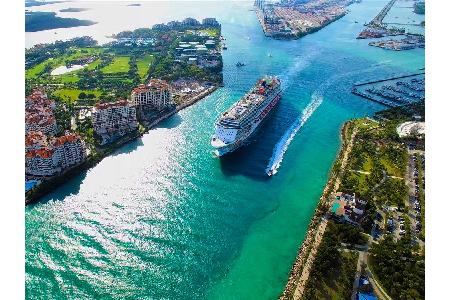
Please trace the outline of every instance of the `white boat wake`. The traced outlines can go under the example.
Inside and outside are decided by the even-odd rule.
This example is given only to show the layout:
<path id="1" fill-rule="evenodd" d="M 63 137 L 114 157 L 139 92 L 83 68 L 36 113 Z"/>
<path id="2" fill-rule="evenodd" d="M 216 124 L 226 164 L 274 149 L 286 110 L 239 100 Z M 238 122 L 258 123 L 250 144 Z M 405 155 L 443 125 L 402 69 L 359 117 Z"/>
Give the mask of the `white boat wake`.
<path id="1" fill-rule="evenodd" d="M 280 140 L 275 146 L 273 152 L 272 156 L 266 169 L 266 173 L 270 176 L 276 174 L 280 166 L 283 159 L 284 155 L 293 139 L 297 133 L 312 115 L 315 111 L 321 104 L 323 100 L 323 96 L 315 92 L 312 96 L 312 100 L 303 110 L 299 118 L 289 127 Z"/>

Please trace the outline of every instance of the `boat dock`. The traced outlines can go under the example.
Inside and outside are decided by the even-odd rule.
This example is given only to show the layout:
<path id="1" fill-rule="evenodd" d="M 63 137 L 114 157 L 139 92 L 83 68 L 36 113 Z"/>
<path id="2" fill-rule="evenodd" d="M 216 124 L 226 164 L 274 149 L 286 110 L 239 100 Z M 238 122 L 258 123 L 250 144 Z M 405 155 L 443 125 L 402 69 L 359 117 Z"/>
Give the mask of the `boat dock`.
<path id="1" fill-rule="evenodd" d="M 352 89 L 352 93 L 362 97 L 389 107 L 396 107 L 421 101 L 425 99 L 425 72 L 412 74 L 362 83 L 355 84 Z"/>

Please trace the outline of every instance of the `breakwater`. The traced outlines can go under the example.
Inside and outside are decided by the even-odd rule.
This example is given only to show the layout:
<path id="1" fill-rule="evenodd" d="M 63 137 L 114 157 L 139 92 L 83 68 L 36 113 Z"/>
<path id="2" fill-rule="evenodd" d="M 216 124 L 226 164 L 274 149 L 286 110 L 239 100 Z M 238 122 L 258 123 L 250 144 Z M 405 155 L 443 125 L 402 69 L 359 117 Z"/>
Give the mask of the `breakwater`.
<path id="1" fill-rule="evenodd" d="M 298 251 L 289 275 L 287 283 L 282 293 L 279 298 L 281 300 L 300 299 L 307 282 L 308 277 L 303 274 L 305 270 L 308 271 L 312 266 L 314 259 L 315 252 L 320 244 L 321 237 L 326 229 L 327 220 L 325 217 L 330 207 L 331 202 L 329 200 L 330 193 L 336 189 L 340 183 L 339 179 L 342 174 L 342 168 L 346 160 L 346 155 L 351 147 L 353 126 L 350 122 L 346 122 L 341 129 L 341 147 L 338 155 L 329 174 L 329 178 L 324 188 L 316 209 L 310 221 L 306 235 Z"/>

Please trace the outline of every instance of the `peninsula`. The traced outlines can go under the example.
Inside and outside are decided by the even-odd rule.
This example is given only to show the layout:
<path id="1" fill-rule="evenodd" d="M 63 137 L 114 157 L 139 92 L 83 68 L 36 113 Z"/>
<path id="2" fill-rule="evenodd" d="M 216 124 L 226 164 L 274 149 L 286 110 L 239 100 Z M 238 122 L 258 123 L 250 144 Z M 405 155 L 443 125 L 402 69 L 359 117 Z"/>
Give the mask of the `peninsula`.
<path id="1" fill-rule="evenodd" d="M 297 39 L 306 35 L 317 31 L 347 14 L 346 6 L 359 1 L 357 0 L 313 0 L 308 2 L 296 0 L 288 0 L 275 4 L 269 4 L 262 0 L 255 0 L 255 8 L 256 14 L 266 36 L 278 39 Z"/>
<path id="2" fill-rule="evenodd" d="M 333 167 L 329 178 L 291 271 L 287 285 L 280 299 L 425 299 L 424 278 L 425 265 L 424 246 L 425 169 L 424 101 L 376 113 L 374 117 L 351 120 L 345 123 L 341 131 L 342 147 Z"/>
<path id="3" fill-rule="evenodd" d="M 52 12 L 31 12 L 27 11 L 29 12 L 25 12 L 25 32 L 35 32 L 45 30 L 61 28 L 66 28 L 82 26 L 89 26 L 97 23 L 89 20 L 81 20 L 74 18 L 64 18 L 56 16 L 56 13 Z"/>

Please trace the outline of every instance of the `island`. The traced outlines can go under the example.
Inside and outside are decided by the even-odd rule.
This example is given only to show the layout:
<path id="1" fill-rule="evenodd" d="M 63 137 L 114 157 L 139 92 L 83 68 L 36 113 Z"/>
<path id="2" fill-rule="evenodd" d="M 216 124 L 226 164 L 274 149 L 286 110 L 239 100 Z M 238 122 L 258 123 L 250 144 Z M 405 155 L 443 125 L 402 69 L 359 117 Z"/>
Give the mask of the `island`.
<path id="1" fill-rule="evenodd" d="M 290 0 L 282 1 L 276 4 L 271 3 L 267 3 L 263 0 L 255 0 L 255 8 L 256 14 L 263 29 L 265 35 L 277 39 L 297 39 L 306 35 L 317 31 L 347 14 L 346 6 L 359 1 L 357 0 L 314 0 L 310 1 Z"/>
<path id="2" fill-rule="evenodd" d="M 89 36 L 47 44 L 41 44 L 26 50 L 26 137 L 26 177 L 29 188 L 26 192 L 26 204 L 34 201 L 73 175 L 95 164 L 118 147 L 138 137 L 161 121 L 205 97 L 223 85 L 222 64 L 221 25 L 213 18 L 205 18 L 201 22 L 190 17 L 180 21 L 172 21 L 165 24 L 156 24 L 152 27 L 121 32 L 114 35 L 114 41 L 101 46 Z M 65 147 L 77 153 L 76 159 L 66 161 L 63 155 Z"/>
<path id="3" fill-rule="evenodd" d="M 57 17 L 55 12 L 35 12 L 25 11 L 25 32 L 34 32 L 52 29 L 62 28 L 66 28 L 82 26 L 89 26 L 97 23 L 89 20 L 81 20 L 74 18 L 67 18 Z"/>
<path id="4" fill-rule="evenodd" d="M 66 9 L 61 9 L 60 12 L 81 12 L 89 10 L 88 8 L 64 8 Z"/>

